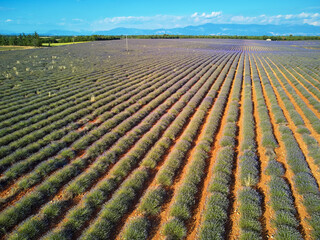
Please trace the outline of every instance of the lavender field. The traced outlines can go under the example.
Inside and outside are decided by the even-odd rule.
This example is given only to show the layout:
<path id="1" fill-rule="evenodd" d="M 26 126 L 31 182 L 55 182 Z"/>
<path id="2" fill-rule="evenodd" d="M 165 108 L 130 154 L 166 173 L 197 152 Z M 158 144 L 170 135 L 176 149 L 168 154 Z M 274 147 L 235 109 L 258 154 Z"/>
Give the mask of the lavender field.
<path id="1" fill-rule="evenodd" d="M 127 52 L 125 40 L 99 41 L 57 47 L 0 52 L 0 239 L 6 239 L 203 239 L 320 239 L 320 41 L 276 41 L 205 39 L 129 39 Z"/>

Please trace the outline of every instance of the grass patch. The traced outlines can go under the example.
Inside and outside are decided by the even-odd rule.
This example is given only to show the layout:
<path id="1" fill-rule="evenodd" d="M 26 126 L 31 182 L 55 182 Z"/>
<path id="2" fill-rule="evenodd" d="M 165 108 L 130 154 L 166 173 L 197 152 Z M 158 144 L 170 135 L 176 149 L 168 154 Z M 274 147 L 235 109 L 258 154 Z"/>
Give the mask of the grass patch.
<path id="1" fill-rule="evenodd" d="M 19 50 L 32 49 L 36 47 L 28 46 L 12 46 L 8 45 L 10 46 L 0 46 L 0 51 L 8 51 Z"/>

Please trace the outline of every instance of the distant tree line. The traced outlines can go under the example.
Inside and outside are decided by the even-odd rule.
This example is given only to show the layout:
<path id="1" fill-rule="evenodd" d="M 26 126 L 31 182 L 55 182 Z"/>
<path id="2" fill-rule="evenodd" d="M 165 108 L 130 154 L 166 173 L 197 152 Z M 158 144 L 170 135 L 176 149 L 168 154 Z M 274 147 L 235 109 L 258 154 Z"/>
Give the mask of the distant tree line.
<path id="1" fill-rule="evenodd" d="M 7 35 L 0 35 L 0 45 L 6 45 L 29 46 L 33 46 L 40 47 L 44 43 L 65 43 L 69 42 L 92 41 L 115 40 L 123 39 L 126 36 L 122 35 L 117 36 L 101 35 L 75 36 L 62 36 L 40 37 L 36 32 L 33 34 Z M 320 40 L 320 36 L 295 36 L 291 35 L 287 36 L 255 36 L 219 35 L 175 35 L 163 34 L 161 35 L 129 35 L 126 37 L 133 39 L 177 39 L 196 38 L 219 39 L 242 39 L 263 40 L 270 39 L 274 41 L 283 41 L 306 40 Z"/>
<path id="2" fill-rule="evenodd" d="M 18 35 L 0 35 L 0 45 L 5 45 L 26 46 L 33 46 L 38 47 L 42 46 L 42 43 L 63 43 L 70 42 L 91 41 L 112 40 L 119 40 L 121 36 L 107 36 L 101 35 L 79 36 L 60 36 L 44 37 L 40 37 L 36 32 L 33 34 L 23 34 L 25 33 Z"/>
<path id="3" fill-rule="evenodd" d="M 33 34 L 23 34 L 25 33 L 18 35 L 0 35 L 0 45 L 7 45 L 26 46 L 41 46 L 42 42 L 41 43 L 41 39 L 37 33 L 36 32 Z"/>
<path id="4" fill-rule="evenodd" d="M 90 41 L 94 41 L 113 40 L 119 40 L 120 38 L 120 36 L 114 36 L 96 35 L 89 35 L 87 36 L 59 36 L 45 37 L 41 38 L 42 43 L 62 43 L 73 42 Z"/>

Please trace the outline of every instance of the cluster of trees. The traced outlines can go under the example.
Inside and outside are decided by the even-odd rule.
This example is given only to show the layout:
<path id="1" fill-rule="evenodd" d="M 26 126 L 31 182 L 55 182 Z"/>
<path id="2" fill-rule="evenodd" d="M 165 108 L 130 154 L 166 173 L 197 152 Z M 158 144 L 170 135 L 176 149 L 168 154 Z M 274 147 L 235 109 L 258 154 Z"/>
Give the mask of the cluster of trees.
<path id="1" fill-rule="evenodd" d="M 33 34 L 23 34 L 25 33 L 18 35 L 0 35 L 0 45 L 24 46 L 33 46 L 38 47 L 42 46 L 42 43 L 65 43 L 69 42 L 90 41 L 115 40 L 119 40 L 121 36 L 105 36 L 101 35 L 81 36 L 60 36 L 44 37 L 40 37 L 36 32 Z"/>
<path id="2" fill-rule="evenodd" d="M 118 40 L 124 37 L 123 35 L 117 36 L 98 35 L 78 36 L 59 36 L 45 37 L 41 37 L 35 32 L 34 34 L 30 34 L 10 35 L 0 35 L 0 45 L 6 45 L 29 46 L 33 46 L 40 47 L 44 43 L 65 43 L 70 42 L 91 41 L 114 40 Z M 263 40 L 270 39 L 274 41 L 283 41 L 287 40 L 291 41 L 296 40 L 320 40 L 320 36 L 295 36 L 291 35 L 287 36 L 255 36 L 219 35 L 175 35 L 163 34 L 161 35 L 129 35 L 128 38 L 135 39 L 175 39 L 198 38 L 223 39 L 240 39 Z"/>
<path id="3" fill-rule="evenodd" d="M 113 40 L 119 40 L 120 38 L 120 36 L 113 36 L 95 35 L 91 35 L 87 36 L 59 36 L 45 37 L 41 38 L 41 42 L 44 43 L 62 43 L 73 42 L 90 41 L 94 41 Z"/>
<path id="4" fill-rule="evenodd" d="M 6 35 L 0 35 L 0 45 L 7 45 L 26 46 L 41 46 L 42 42 L 41 43 L 41 39 L 37 33 L 35 32 L 34 34 L 30 34 L 26 35 L 27 34 L 13 35 L 12 36 Z"/>

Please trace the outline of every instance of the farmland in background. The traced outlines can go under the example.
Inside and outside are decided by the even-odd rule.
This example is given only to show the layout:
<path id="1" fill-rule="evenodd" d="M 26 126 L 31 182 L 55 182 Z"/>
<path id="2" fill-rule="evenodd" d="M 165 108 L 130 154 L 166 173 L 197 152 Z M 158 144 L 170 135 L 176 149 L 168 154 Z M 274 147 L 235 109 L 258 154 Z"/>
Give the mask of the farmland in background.
<path id="1" fill-rule="evenodd" d="M 84 43 L 86 42 L 68 42 L 66 43 L 49 43 L 51 44 L 47 43 L 43 43 L 42 46 L 60 46 L 73 44 Z"/>
<path id="2" fill-rule="evenodd" d="M 215 239 L 320 239 L 320 41 L 270 42 L 253 40 L 191 39 L 130 39 L 128 52 L 124 40 L 86 43 L 50 48 L 0 52 L 0 239 Z"/>

